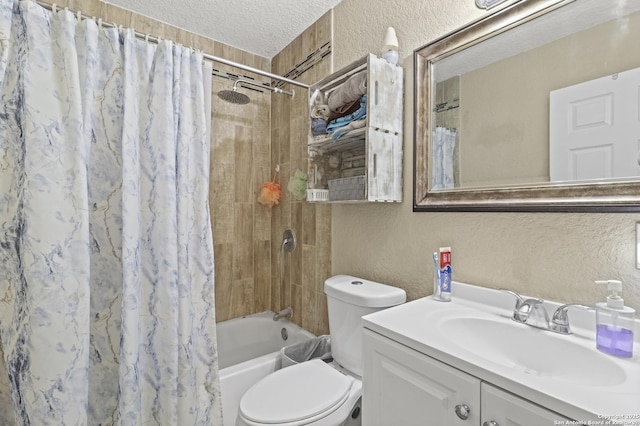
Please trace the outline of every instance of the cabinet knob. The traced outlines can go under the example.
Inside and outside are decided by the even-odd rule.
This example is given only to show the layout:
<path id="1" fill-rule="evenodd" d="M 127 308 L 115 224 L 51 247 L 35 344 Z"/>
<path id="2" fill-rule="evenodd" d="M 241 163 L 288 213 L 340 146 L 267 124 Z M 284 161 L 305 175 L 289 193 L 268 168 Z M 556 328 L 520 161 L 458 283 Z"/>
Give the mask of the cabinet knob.
<path id="1" fill-rule="evenodd" d="M 483 423 L 482 426 L 500 426 L 497 422 L 492 420 L 493 421 L 488 421 Z"/>
<path id="2" fill-rule="evenodd" d="M 454 410 L 456 414 L 459 418 L 463 420 L 467 420 L 469 418 L 470 412 L 470 408 L 468 405 L 464 404 L 458 404 L 460 405 L 456 405 Z"/>

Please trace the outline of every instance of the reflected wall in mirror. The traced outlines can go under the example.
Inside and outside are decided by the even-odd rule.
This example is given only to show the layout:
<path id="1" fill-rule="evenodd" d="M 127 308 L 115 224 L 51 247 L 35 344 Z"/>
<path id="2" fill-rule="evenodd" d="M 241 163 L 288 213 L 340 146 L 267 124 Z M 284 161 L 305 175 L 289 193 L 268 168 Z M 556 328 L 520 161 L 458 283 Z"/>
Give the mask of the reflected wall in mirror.
<path id="1" fill-rule="evenodd" d="M 640 0 L 521 0 L 415 51 L 415 179 L 414 210 L 585 211 L 640 211 L 640 38 Z"/>

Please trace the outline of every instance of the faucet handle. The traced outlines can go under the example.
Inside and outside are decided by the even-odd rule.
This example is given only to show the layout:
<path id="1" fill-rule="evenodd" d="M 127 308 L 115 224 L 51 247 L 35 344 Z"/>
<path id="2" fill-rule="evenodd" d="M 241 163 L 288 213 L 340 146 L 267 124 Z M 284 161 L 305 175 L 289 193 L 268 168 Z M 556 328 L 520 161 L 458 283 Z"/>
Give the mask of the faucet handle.
<path id="1" fill-rule="evenodd" d="M 526 323 L 537 328 L 546 329 L 549 327 L 549 319 L 548 314 L 544 306 L 544 300 L 537 298 L 531 298 L 524 301 L 519 309 L 514 314 L 513 319 L 518 322 Z"/>
<path id="2" fill-rule="evenodd" d="M 583 310 L 592 310 L 593 308 L 589 306 L 578 304 L 565 304 L 556 309 L 556 310 L 552 316 L 552 319 L 550 325 L 550 329 L 555 332 L 562 334 L 572 334 L 570 327 L 568 315 L 568 309 L 573 308 Z"/>
<path id="3" fill-rule="evenodd" d="M 518 310 L 522 305 L 524 302 L 524 298 L 516 292 L 507 289 L 499 288 L 498 290 L 502 292 L 507 293 L 513 295 L 516 299 L 516 304 L 514 310 L 514 312 Z"/>

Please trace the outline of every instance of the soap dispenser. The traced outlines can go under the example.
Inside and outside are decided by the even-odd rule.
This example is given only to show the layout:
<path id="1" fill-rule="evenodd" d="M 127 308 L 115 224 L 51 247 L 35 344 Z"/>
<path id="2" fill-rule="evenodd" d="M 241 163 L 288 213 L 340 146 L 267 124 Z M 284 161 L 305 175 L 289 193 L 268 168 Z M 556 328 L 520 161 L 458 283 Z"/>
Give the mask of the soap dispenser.
<path id="1" fill-rule="evenodd" d="M 619 295 L 622 289 L 622 282 L 617 280 L 608 280 L 604 281 L 596 281 L 596 284 L 607 285 L 609 293 L 606 302 L 596 303 L 596 345 L 598 350 L 613 355 L 623 357 L 631 357 L 633 352 L 633 344 L 634 336 L 633 331 L 635 310 L 629 307 L 624 306 L 624 301 Z"/>

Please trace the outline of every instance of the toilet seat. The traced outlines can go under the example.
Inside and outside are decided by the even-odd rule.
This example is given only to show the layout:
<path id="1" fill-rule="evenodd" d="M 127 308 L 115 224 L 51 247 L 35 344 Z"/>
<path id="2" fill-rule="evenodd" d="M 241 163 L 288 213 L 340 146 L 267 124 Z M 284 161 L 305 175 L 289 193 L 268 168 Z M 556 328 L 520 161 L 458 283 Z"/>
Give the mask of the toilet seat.
<path id="1" fill-rule="evenodd" d="M 293 426 L 299 424 L 307 424 L 327 416 L 339 408 L 348 399 L 355 378 L 343 374 L 319 359 L 315 359 L 279 370 L 266 377 L 251 387 L 242 398 L 239 409 L 239 414 L 247 421 L 256 424 L 284 424 Z"/>

